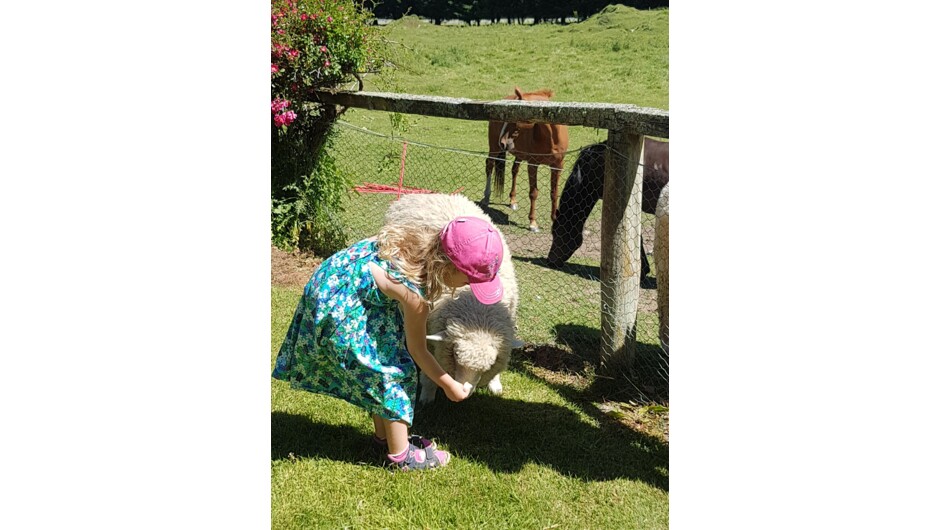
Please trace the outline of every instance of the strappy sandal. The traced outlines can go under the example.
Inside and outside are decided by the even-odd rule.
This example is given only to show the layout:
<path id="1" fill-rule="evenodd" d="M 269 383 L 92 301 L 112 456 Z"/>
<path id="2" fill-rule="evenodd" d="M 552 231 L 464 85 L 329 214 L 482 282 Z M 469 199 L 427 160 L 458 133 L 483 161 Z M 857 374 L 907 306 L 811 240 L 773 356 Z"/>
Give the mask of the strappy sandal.
<path id="1" fill-rule="evenodd" d="M 408 439 L 409 444 L 428 450 L 436 450 L 437 446 L 435 442 L 413 433 Z M 388 452 L 387 439 L 381 439 L 373 435 L 372 440 L 372 452 L 378 457 L 384 459 Z"/>
<path id="2" fill-rule="evenodd" d="M 401 461 L 393 461 L 390 457 L 386 456 L 386 465 L 394 470 L 404 471 L 434 469 L 440 467 L 446 466 L 450 460 L 450 454 L 444 451 L 434 450 L 426 450 L 409 443 L 405 456 Z"/>

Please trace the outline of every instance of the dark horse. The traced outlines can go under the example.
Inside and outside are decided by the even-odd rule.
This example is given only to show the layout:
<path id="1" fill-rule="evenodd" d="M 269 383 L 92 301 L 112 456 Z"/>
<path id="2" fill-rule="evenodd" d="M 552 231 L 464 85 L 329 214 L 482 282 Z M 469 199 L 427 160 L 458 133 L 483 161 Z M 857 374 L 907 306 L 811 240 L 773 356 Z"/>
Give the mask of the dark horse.
<path id="1" fill-rule="evenodd" d="M 583 243 L 583 229 L 587 218 L 603 194 L 606 142 L 588 146 L 580 154 L 574 165 L 565 185 L 561 198 L 557 216 L 552 225 L 552 243 L 548 258 L 549 265 L 557 268 L 564 264 Z M 669 143 L 645 138 L 644 143 L 642 201 L 641 211 L 655 215 L 656 204 L 663 188 L 669 180 Z M 641 286 L 652 287 L 652 281 L 648 278 L 650 267 L 641 239 Z"/>
<path id="2" fill-rule="evenodd" d="M 535 216 L 535 206 L 538 195 L 537 172 L 539 164 L 550 167 L 551 179 L 551 219 L 556 220 L 559 201 L 558 196 L 558 186 L 564 165 L 564 158 L 568 145 L 568 131 L 565 125 L 539 123 L 511 123 L 490 121 L 488 134 L 489 142 L 489 156 L 486 161 L 486 186 L 481 204 L 489 205 L 491 179 L 495 168 L 495 188 L 497 196 L 502 196 L 504 185 L 506 152 L 511 153 L 515 158 L 512 168 L 512 185 L 510 193 L 510 207 L 514 210 L 518 209 L 516 198 L 516 185 L 519 166 L 523 161 L 528 162 L 530 210 L 529 215 L 529 229 L 534 232 L 539 231 Z M 517 86 L 513 94 L 503 99 L 518 100 L 547 101 L 554 95 L 552 90 L 544 89 L 529 93 L 523 93 Z"/>

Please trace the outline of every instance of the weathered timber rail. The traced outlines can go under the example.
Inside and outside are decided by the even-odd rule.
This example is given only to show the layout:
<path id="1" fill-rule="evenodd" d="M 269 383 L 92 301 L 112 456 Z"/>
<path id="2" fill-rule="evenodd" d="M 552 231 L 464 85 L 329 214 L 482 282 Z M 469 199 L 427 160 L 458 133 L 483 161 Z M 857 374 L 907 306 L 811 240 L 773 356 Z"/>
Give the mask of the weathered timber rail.
<path id="1" fill-rule="evenodd" d="M 485 101 L 457 98 L 389 93 L 355 92 L 337 92 L 317 91 L 316 96 L 320 102 L 355 108 L 469 120 L 488 120 L 514 122 L 524 121 L 561 124 L 627 131 L 632 134 L 669 138 L 669 117 L 667 111 L 624 104 L 505 100 Z"/>
<path id="2" fill-rule="evenodd" d="M 309 104 L 324 104 L 400 113 L 469 120 L 489 121 L 554 123 L 608 129 L 608 150 L 606 155 L 601 228 L 601 371 L 614 374 L 618 370 L 631 370 L 636 351 L 636 324 L 639 298 L 640 258 L 640 228 L 643 136 L 669 138 L 669 116 L 667 111 L 621 104 L 504 100 L 483 101 L 470 99 L 389 93 L 317 91 Z"/>

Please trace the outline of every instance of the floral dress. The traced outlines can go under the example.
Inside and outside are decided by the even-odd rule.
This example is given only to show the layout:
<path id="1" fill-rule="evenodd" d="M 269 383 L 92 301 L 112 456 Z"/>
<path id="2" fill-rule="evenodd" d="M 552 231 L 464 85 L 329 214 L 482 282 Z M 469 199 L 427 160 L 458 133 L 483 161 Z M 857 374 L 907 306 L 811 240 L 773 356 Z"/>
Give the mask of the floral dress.
<path id="1" fill-rule="evenodd" d="M 375 240 L 369 239 L 357 243 L 325 260 L 314 273 L 305 288 L 277 357 L 272 377 L 288 382 L 295 388 L 340 398 L 388 420 L 401 420 L 411 425 L 413 418 L 413 405 L 417 387 L 417 368 L 406 348 L 403 317 L 397 302 L 377 289 L 369 264 L 375 262 L 392 277 L 423 296 L 421 289 L 408 280 L 387 261 L 378 257 Z"/>

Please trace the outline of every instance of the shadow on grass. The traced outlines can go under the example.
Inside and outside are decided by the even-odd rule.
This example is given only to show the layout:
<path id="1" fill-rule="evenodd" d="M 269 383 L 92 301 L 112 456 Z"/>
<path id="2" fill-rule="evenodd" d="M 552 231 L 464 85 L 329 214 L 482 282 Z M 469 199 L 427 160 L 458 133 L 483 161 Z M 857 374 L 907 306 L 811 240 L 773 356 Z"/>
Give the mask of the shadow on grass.
<path id="1" fill-rule="evenodd" d="M 512 210 L 511 205 L 507 202 L 498 202 L 491 199 L 489 206 L 484 206 L 478 202 L 475 203 L 492 219 L 494 225 L 506 227 L 510 226 L 528 231 L 529 224 L 527 217 L 522 217 L 523 223 L 512 219 L 512 214 L 520 210 Z M 493 208 L 495 206 L 504 208 L 503 209 Z"/>
<path id="2" fill-rule="evenodd" d="M 497 203 L 491 200 L 490 204 L 485 206 L 478 201 L 474 203 L 481 208 L 491 219 L 494 225 L 504 225 L 515 224 L 510 221 L 509 216 L 505 211 L 492 207 L 495 205 L 501 205 L 508 208 L 509 204 Z"/>
<path id="3" fill-rule="evenodd" d="M 434 435 L 459 457 L 476 461 L 496 472 L 513 473 L 530 463 L 551 468 L 564 475 L 590 481 L 599 481 L 626 478 L 642 481 L 668 492 L 668 447 L 658 440 L 628 428 L 620 423 L 605 420 L 594 426 L 570 409 L 557 404 L 512 400 L 479 392 L 463 403 L 452 403 L 440 397 L 422 410 L 416 417 L 415 431 L 422 433 L 426 431 Z"/>
<path id="4" fill-rule="evenodd" d="M 546 385 L 583 413 L 597 422 L 600 427 L 590 428 L 579 420 L 577 427 L 572 419 L 566 417 L 570 411 L 560 415 L 549 410 L 541 410 L 544 421 L 536 419 L 522 425 L 521 429 L 533 429 L 543 435 L 539 443 L 554 444 L 551 433 L 571 430 L 573 438 L 581 441 L 572 445 L 588 450 L 580 453 L 568 446 L 565 451 L 571 461 L 556 467 L 561 471 L 580 477 L 609 478 L 613 475 L 632 477 L 668 491 L 668 445 L 657 438 L 635 431 L 598 408 L 595 404 L 608 401 L 668 403 L 668 358 L 658 345 L 637 343 L 633 374 L 620 374 L 614 378 L 596 375 L 600 361 L 600 333 L 598 329 L 576 325 L 559 325 L 555 328 L 558 344 L 565 346 L 577 345 L 577 350 L 570 351 L 549 345 L 528 346 L 514 352 L 509 368 L 515 372 Z M 566 383 L 570 375 L 591 379 L 587 388 Z M 591 459 L 608 459 L 610 468 L 593 470 Z M 583 467 L 581 473 L 570 471 L 569 466 Z M 545 370 L 553 372 L 555 376 L 545 374 Z M 588 474 L 583 469 L 592 469 Z"/>
<path id="5" fill-rule="evenodd" d="M 603 398 L 623 401 L 632 400 L 644 402 L 650 401 L 660 403 L 669 402 L 669 358 L 659 345 L 637 341 L 632 374 L 620 374 L 616 377 L 597 377 L 588 389 L 581 391 L 583 398 L 595 399 Z M 599 329 L 582 325 L 560 324 L 554 327 L 557 343 L 570 349 L 569 351 L 546 345 L 526 348 L 515 353 L 513 357 L 514 367 L 532 373 L 521 361 L 530 361 L 533 365 L 553 371 L 560 371 L 586 376 L 585 368 L 589 367 L 596 372 L 600 365 L 601 338 Z M 568 399 L 574 398 L 569 387 L 545 381 Z"/>
<path id="6" fill-rule="evenodd" d="M 586 265 L 568 262 L 555 266 L 548 262 L 547 257 L 535 257 L 513 256 L 513 259 L 530 263 L 536 266 L 552 269 L 591 281 L 600 281 L 600 266 Z M 640 279 L 640 288 L 654 290 L 657 286 L 657 279 L 653 276 L 647 276 Z"/>
<path id="7" fill-rule="evenodd" d="M 537 266 L 556 270 L 579 277 L 586 280 L 595 281 L 599 281 L 600 271 L 599 266 L 584 265 L 566 262 L 558 267 L 552 267 L 548 262 L 547 257 L 525 257 L 513 256 L 513 259 L 530 263 Z"/>
<path id="8" fill-rule="evenodd" d="M 371 453 L 371 435 L 365 435 L 359 430 L 350 426 L 340 426 L 315 423 L 307 416 L 276 411 L 271 413 L 271 460 L 280 460 L 293 458 L 318 457 L 355 463 L 380 463 Z"/>
<path id="9" fill-rule="evenodd" d="M 458 458 L 475 461 L 498 473 L 515 473 L 531 463 L 551 468 L 562 474 L 588 481 L 598 481 L 626 478 L 642 481 L 668 492 L 668 448 L 658 440 L 636 432 L 616 422 L 604 422 L 598 427 L 584 421 L 578 414 L 560 405 L 513 400 L 480 393 L 461 403 L 452 403 L 442 397 L 418 411 L 413 431 L 435 439 Z M 272 417 L 272 459 L 315 457 L 354 463 L 378 463 L 371 453 L 371 437 L 352 427 L 319 424 L 304 416 L 274 411 Z"/>

